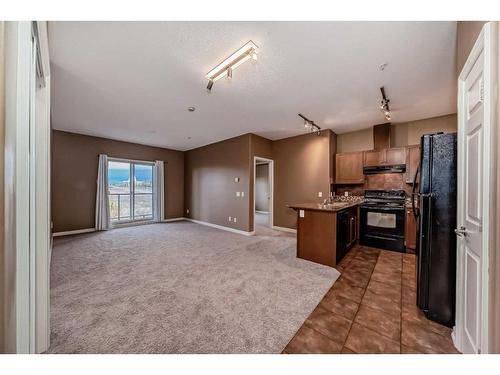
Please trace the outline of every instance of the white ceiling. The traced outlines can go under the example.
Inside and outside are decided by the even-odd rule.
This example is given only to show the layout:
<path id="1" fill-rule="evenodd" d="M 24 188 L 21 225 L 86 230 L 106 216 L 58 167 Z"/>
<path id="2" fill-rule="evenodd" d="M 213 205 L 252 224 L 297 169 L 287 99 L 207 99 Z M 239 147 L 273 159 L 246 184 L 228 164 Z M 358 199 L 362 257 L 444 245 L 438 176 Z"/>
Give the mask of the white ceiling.
<path id="1" fill-rule="evenodd" d="M 456 22 L 49 22 L 52 86 L 52 121 L 55 129 L 182 150 L 189 149 L 249 132 L 276 139 L 304 133 L 303 121 L 296 115 L 301 112 L 322 127 L 341 133 L 364 128 L 386 121 L 378 108 L 381 99 L 379 87 L 385 85 L 393 116 L 393 123 L 422 119 L 456 112 L 455 58 Z M 234 71 L 232 83 L 224 79 L 215 83 L 211 93 L 207 93 L 205 74 L 222 60 L 251 39 L 259 46 L 259 61 L 245 63 Z M 389 66 L 383 71 L 379 71 L 379 65 L 386 62 Z M 188 106 L 196 106 L 196 112 L 188 112 Z"/>

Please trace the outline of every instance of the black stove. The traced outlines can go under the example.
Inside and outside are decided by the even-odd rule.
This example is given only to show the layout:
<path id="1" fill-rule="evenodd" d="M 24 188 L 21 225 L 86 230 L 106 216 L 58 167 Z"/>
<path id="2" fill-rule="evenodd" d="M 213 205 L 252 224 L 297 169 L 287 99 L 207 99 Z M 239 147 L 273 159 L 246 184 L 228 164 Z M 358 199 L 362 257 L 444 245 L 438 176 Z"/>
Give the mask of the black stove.
<path id="1" fill-rule="evenodd" d="M 397 251 L 401 252 L 405 252 L 404 235 L 405 205 L 406 194 L 404 190 L 365 190 L 365 201 L 360 207 L 360 241 L 361 245 L 376 247 L 384 249 Z"/>

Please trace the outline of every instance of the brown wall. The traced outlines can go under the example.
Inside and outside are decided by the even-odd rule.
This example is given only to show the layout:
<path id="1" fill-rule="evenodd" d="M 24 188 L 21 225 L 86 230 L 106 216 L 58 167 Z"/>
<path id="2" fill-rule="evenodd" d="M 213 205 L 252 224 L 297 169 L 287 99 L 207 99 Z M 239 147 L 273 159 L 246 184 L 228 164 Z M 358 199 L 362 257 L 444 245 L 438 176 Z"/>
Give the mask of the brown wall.
<path id="1" fill-rule="evenodd" d="M 457 42 L 456 65 L 456 73 L 457 77 L 458 77 L 463 67 L 474 44 L 482 28 L 486 21 L 458 21 L 457 24 Z"/>
<path id="2" fill-rule="evenodd" d="M 189 214 L 184 215 L 193 219 L 246 231 L 250 231 L 250 173 L 251 169 L 250 156 L 250 134 L 240 136 L 184 152 L 185 154 L 185 210 L 189 210 Z M 236 223 L 227 221 L 229 216 L 238 218 Z M 237 197 L 236 192 L 244 192 L 244 197 Z M 238 176 L 239 182 L 234 181 Z"/>
<path id="3" fill-rule="evenodd" d="M 331 165 L 330 140 L 335 134 L 329 130 L 323 130 L 320 135 L 309 134 L 273 141 L 273 158 L 275 163 L 274 213 L 274 226 L 296 228 L 296 212 L 286 207 L 287 204 L 305 202 L 320 202 L 329 195 L 330 187 Z M 318 192 L 323 192 L 323 198 L 318 198 Z"/>
<path id="4" fill-rule="evenodd" d="M 98 159 L 98 154 L 106 154 L 110 157 L 123 158 L 148 161 L 161 160 L 165 161 L 165 214 L 166 218 L 182 217 L 184 200 L 184 156 L 183 152 L 119 141 L 53 130 L 52 135 L 52 210 L 53 232 L 57 232 L 91 228 L 94 228 L 95 212 L 96 186 Z"/>

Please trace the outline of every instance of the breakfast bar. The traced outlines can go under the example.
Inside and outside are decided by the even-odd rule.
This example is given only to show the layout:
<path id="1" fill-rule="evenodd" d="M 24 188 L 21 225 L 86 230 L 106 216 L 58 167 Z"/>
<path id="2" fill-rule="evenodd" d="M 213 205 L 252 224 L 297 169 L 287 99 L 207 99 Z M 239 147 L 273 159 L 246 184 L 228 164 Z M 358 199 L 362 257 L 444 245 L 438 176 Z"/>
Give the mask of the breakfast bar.
<path id="1" fill-rule="evenodd" d="M 355 243 L 359 236 L 358 223 L 358 207 L 361 201 L 357 200 L 348 202 L 335 202 L 327 204 L 313 203 L 290 204 L 288 207 L 294 209 L 297 213 L 297 257 L 303 259 L 333 267 L 337 264 Z"/>

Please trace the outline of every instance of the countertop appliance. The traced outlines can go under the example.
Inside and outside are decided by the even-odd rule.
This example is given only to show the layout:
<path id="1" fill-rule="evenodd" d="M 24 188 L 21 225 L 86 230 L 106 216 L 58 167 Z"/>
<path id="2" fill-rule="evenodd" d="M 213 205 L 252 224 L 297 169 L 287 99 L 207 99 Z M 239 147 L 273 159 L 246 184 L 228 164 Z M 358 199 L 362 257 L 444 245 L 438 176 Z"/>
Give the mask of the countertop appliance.
<path id="1" fill-rule="evenodd" d="M 403 252 L 405 251 L 404 237 L 405 225 L 405 201 L 406 195 L 404 190 L 365 190 L 365 199 L 364 203 L 360 205 L 360 244 L 362 245 Z"/>
<path id="2" fill-rule="evenodd" d="M 456 237 L 454 231 L 456 227 L 457 207 L 457 140 L 456 133 L 445 134 L 440 133 L 421 136 L 421 147 L 420 172 L 416 175 L 413 187 L 414 191 L 413 198 L 419 198 L 419 207 L 415 207 L 415 199 L 412 199 L 414 213 L 418 221 L 417 244 L 417 304 L 429 319 L 451 327 L 455 324 L 456 263 Z"/>

